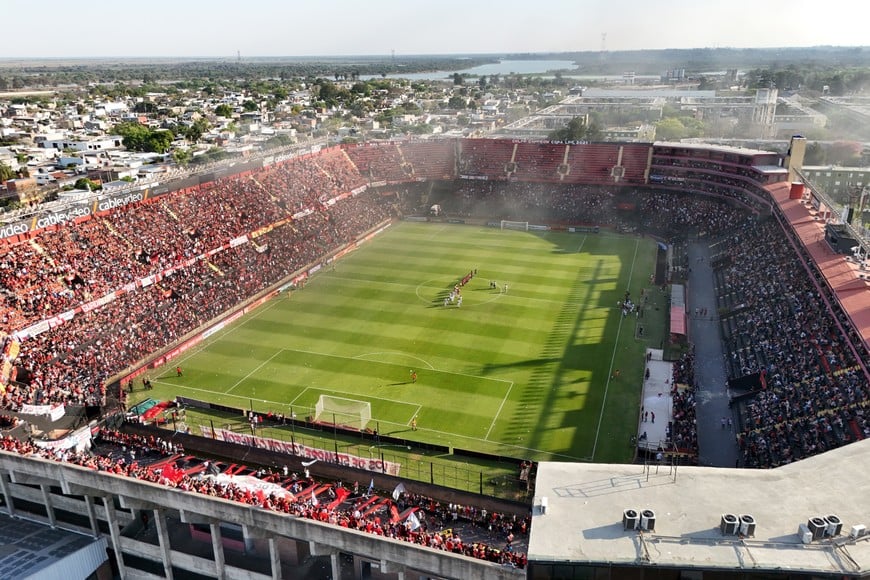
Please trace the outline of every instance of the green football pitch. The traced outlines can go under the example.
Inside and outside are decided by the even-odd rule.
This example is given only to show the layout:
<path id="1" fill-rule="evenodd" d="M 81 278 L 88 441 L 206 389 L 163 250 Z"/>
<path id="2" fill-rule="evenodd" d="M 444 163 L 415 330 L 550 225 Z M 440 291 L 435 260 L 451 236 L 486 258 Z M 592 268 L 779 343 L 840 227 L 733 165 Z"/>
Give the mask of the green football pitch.
<path id="1" fill-rule="evenodd" d="M 655 265 L 656 243 L 648 238 L 602 233 L 508 231 L 474 226 L 403 222 L 395 225 L 317 274 L 301 289 L 282 294 L 152 374 L 153 397 L 184 396 L 235 407 L 305 417 L 313 414 L 320 394 L 371 403 L 371 422 L 382 434 L 523 459 L 622 462 L 632 459 L 629 437 L 635 433 L 646 347 L 658 347 L 664 329 L 664 307 L 649 307 L 643 318 L 623 316 L 617 304 L 628 290 L 636 303 L 642 292 L 663 304 L 664 296 L 648 284 Z M 476 268 L 477 273 L 461 290 L 462 303 L 445 303 L 445 298 L 462 277 Z M 175 377 L 175 365 L 183 366 L 183 376 Z"/>

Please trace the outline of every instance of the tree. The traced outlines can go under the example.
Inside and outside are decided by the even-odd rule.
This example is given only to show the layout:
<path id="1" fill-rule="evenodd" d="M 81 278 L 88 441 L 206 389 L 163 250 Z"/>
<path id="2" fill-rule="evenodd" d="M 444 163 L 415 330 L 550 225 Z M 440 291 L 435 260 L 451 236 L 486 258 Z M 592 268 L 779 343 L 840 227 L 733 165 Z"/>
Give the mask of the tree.
<path id="1" fill-rule="evenodd" d="M 243 102 L 242 106 L 245 111 L 248 112 L 252 112 L 256 111 L 260 108 L 259 107 L 255 102 L 251 100 L 246 100 L 248 101 Z"/>
<path id="2" fill-rule="evenodd" d="M 167 152 L 170 148 L 175 138 L 174 134 L 170 130 L 153 131 L 147 141 L 147 147 L 146 151 L 161 153 L 161 154 Z"/>
<path id="3" fill-rule="evenodd" d="M 169 149 L 175 137 L 173 133 L 167 130 L 153 131 L 147 127 L 136 123 L 123 123 L 115 126 L 114 131 L 123 137 L 123 143 L 126 148 L 133 151 L 140 151 L 164 153 Z"/>
<path id="4" fill-rule="evenodd" d="M 448 102 L 448 108 L 458 110 L 465 109 L 467 102 L 465 98 L 459 95 L 451 96 Z"/>
<path id="5" fill-rule="evenodd" d="M 16 173 L 11 167 L 4 163 L 0 162 L 0 183 L 4 182 L 15 177 Z"/>
<path id="6" fill-rule="evenodd" d="M 598 140 L 602 137 L 600 130 L 596 124 L 592 123 L 587 124 L 584 117 L 573 117 L 565 126 L 550 133 L 548 137 L 553 140 L 562 141 L 591 141 Z"/>
<path id="7" fill-rule="evenodd" d="M 462 85 L 464 84 L 464 80 L 461 74 L 457 72 L 453 74 L 453 84 L 459 86 L 457 85 Z"/>
<path id="8" fill-rule="evenodd" d="M 123 145 L 128 149 L 134 151 L 148 151 L 146 144 L 150 135 L 151 131 L 148 127 L 143 126 L 138 123 L 131 122 L 129 123 L 122 123 L 114 127 L 114 132 L 123 137 Z"/>
<path id="9" fill-rule="evenodd" d="M 679 118 L 673 117 L 660 120 L 656 124 L 656 139 L 667 141 L 677 141 L 686 137 L 688 131 Z"/>
<path id="10" fill-rule="evenodd" d="M 215 114 L 218 116 L 227 118 L 231 117 L 233 113 L 233 109 L 227 104 L 219 104 L 215 109 Z"/>
<path id="11" fill-rule="evenodd" d="M 85 178 L 81 178 L 76 181 L 74 185 L 75 189 L 82 190 L 95 191 L 101 189 L 102 187 L 101 185 L 89 179 Z"/>
<path id="12" fill-rule="evenodd" d="M 180 166 L 185 166 L 189 164 L 192 157 L 192 155 L 190 151 L 186 149 L 177 149 L 173 152 L 172 156 L 175 162 Z"/>

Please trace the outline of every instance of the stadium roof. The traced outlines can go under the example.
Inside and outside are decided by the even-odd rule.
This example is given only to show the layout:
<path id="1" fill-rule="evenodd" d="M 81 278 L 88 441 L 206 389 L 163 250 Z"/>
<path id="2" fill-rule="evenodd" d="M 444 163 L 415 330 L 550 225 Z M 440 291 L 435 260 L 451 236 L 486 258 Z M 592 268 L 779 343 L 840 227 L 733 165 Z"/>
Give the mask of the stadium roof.
<path id="1" fill-rule="evenodd" d="M 4 513 L 0 515 L 0 577 L 21 579 L 34 578 L 86 578 L 96 570 L 107 558 L 106 552 L 107 542 L 105 537 L 97 538 L 29 521 L 19 518 L 14 519 Z"/>
<path id="2" fill-rule="evenodd" d="M 870 271 L 862 271 L 858 263 L 847 260 L 845 255 L 834 253 L 824 240 L 826 220 L 814 215 L 813 208 L 803 205 L 800 199 L 790 199 L 788 188 L 768 188 L 779 207 L 832 289 L 842 307 L 850 318 L 856 331 L 870 349 Z"/>
<path id="3" fill-rule="evenodd" d="M 748 470 L 685 466 L 671 469 L 668 465 L 627 465 L 542 462 L 538 467 L 534 513 L 528 555 L 530 562 L 563 562 L 719 570 L 802 572 L 845 575 L 870 574 L 870 536 L 849 538 L 852 525 L 870 523 L 870 484 L 865 473 L 870 461 L 870 440 L 866 440 L 772 470 Z M 836 514 L 844 524 L 841 535 L 804 544 L 797 534 L 799 525 L 807 523 L 808 518 Z M 720 530 L 721 514 L 751 514 L 757 522 L 753 538 L 722 534 Z M 655 511 L 655 531 L 624 530 L 622 519 L 624 508 Z M 540 513 L 541 496 L 547 497 L 546 513 Z"/>
<path id="4" fill-rule="evenodd" d="M 669 147 L 710 151 L 711 150 L 728 153 L 751 156 L 761 155 L 770 156 L 778 156 L 776 152 L 723 145 L 699 143 L 679 142 L 656 141 L 653 146 L 660 147 Z M 768 166 L 758 166 L 761 167 L 770 167 Z"/>

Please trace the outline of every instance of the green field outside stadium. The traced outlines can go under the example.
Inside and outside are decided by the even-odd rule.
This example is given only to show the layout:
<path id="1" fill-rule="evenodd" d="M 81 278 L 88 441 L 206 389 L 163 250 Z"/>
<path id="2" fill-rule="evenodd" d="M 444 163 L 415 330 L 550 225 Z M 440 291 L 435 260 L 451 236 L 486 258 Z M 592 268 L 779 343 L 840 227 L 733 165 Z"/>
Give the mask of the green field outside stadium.
<path id="1" fill-rule="evenodd" d="M 473 226 L 403 222 L 392 227 L 309 280 L 304 288 L 277 297 L 163 368 L 151 372 L 154 391 L 136 391 L 131 400 L 185 396 L 257 411 L 310 416 L 321 394 L 370 402 L 372 422 L 382 434 L 519 458 L 611 462 L 630 461 L 640 397 L 645 347 L 660 347 L 664 329 L 665 297 L 649 284 L 656 257 L 656 243 L 647 238 L 606 233 L 526 232 Z M 650 301 L 643 317 L 623 316 L 617 305 L 627 289 L 636 303 L 644 289 Z M 476 268 L 477 275 L 461 289 L 462 304 L 444 304 L 445 297 L 464 275 Z M 174 376 L 176 363 L 185 369 L 182 377 Z"/>

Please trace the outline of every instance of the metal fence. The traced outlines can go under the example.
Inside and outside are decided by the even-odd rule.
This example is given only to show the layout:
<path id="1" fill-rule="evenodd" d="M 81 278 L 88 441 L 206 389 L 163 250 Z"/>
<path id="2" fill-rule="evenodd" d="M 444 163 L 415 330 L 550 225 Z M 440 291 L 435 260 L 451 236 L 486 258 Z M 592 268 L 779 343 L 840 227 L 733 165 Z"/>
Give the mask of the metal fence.
<path id="1" fill-rule="evenodd" d="M 274 440 L 324 451 L 325 460 L 344 465 L 340 458 L 349 455 L 381 466 L 392 463 L 401 465 L 399 475 L 403 478 L 514 501 L 529 500 L 531 492 L 527 480 L 520 480 L 519 461 L 512 458 L 482 458 L 464 457 L 440 446 L 433 446 L 391 438 L 387 441 L 369 433 L 351 434 L 340 430 L 313 429 L 288 420 L 286 424 L 259 424 L 253 426 L 241 416 L 231 417 L 205 414 L 189 410 L 176 415 L 170 407 L 160 422 L 161 427 L 208 438 L 220 429 L 251 437 L 243 440 L 268 445 L 261 440 Z"/>

